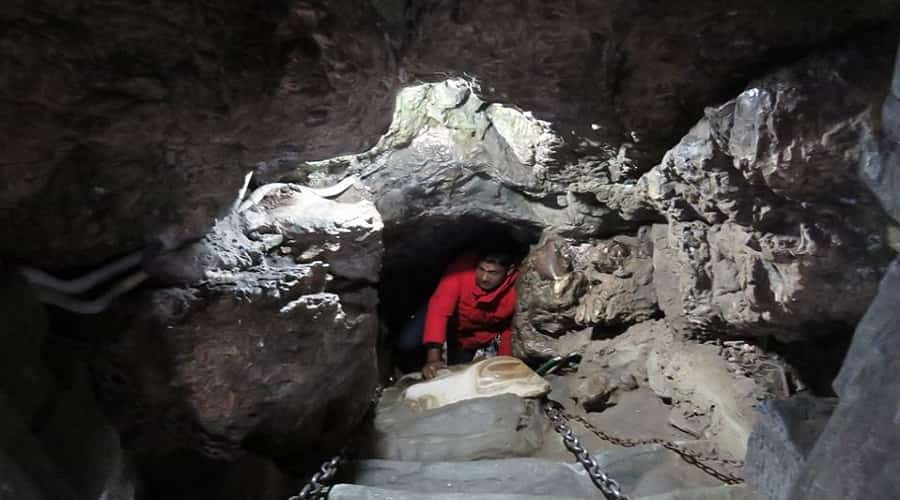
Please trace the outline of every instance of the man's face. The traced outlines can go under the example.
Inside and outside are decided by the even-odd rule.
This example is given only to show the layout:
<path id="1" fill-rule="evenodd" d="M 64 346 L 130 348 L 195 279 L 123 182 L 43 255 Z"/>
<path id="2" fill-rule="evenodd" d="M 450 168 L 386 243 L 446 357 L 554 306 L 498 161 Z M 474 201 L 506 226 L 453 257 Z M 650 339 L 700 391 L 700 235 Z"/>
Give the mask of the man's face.
<path id="1" fill-rule="evenodd" d="M 480 261 L 476 268 L 476 283 L 478 287 L 485 291 L 489 291 L 493 290 L 502 284 L 508 273 L 509 268 L 495 263 Z"/>

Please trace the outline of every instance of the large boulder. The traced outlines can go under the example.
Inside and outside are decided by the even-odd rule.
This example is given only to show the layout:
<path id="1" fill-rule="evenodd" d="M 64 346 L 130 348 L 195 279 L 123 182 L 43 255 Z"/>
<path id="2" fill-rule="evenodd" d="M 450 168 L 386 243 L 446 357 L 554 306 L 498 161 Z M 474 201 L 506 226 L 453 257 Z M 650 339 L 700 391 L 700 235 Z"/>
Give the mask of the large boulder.
<path id="1" fill-rule="evenodd" d="M 808 456 L 787 498 L 799 500 L 853 498 L 890 498 L 900 487 L 900 479 L 895 471 L 900 464 L 894 451 L 900 444 L 900 435 L 897 431 L 898 402 L 900 398 L 900 384 L 895 376 L 900 370 L 900 317 L 897 313 L 900 308 L 900 261 L 895 261 L 882 281 L 878 295 L 857 328 L 853 342 L 835 385 L 839 400 L 838 405 Z"/>
<path id="2" fill-rule="evenodd" d="M 531 456 L 541 449 L 547 425 L 538 401 L 508 394 L 465 400 L 430 410 L 412 407 L 404 402 L 399 388 L 388 388 L 385 392 L 377 409 L 372 434 L 366 438 L 365 455 L 375 458 L 431 462 L 436 461 L 462 461 L 508 457 Z"/>
<path id="3" fill-rule="evenodd" d="M 166 452 L 189 446 L 214 458 L 234 459 L 242 454 L 244 445 L 276 455 L 299 449 L 338 447 L 362 417 L 377 381 L 375 359 L 377 284 L 382 250 L 380 216 L 369 201 L 346 203 L 325 199 L 297 185 L 267 186 L 218 224 L 201 242 L 155 262 L 158 272 L 183 279 L 183 286 L 150 290 L 121 308 L 128 315 L 126 331 L 108 343 L 95 371 L 106 408 L 132 448 L 142 451 Z"/>
<path id="4" fill-rule="evenodd" d="M 854 498 L 890 498 L 900 491 L 900 477 L 896 472 L 900 466 L 896 450 L 900 445 L 898 426 L 900 387 L 897 376 L 900 371 L 900 261 L 895 260 L 882 280 L 877 295 L 857 327 L 854 338 L 834 386 L 839 399 L 837 407 L 808 456 L 789 497 L 794 500 Z M 894 218 L 898 218 L 897 208 L 900 204 L 896 185 L 900 168 L 900 91 L 900 60 L 896 61 L 893 83 L 882 109 L 882 127 L 879 134 L 870 137 L 870 147 L 862 165 L 864 178 L 872 187 L 883 205 Z"/>
<path id="5" fill-rule="evenodd" d="M 634 187 L 621 188 L 664 213 L 669 225 L 654 228 L 654 281 L 662 310 L 674 327 L 684 330 L 712 330 L 734 335 L 775 335 L 792 340 L 808 331 L 809 324 L 854 325 L 875 293 L 875 279 L 881 275 L 892 253 L 884 241 L 884 224 L 877 201 L 867 192 L 855 173 L 874 119 L 873 109 L 880 101 L 890 65 L 880 44 L 874 49 L 848 49 L 814 57 L 755 82 L 731 102 L 707 110 L 706 116 L 664 157 L 662 163 L 643 176 Z"/>

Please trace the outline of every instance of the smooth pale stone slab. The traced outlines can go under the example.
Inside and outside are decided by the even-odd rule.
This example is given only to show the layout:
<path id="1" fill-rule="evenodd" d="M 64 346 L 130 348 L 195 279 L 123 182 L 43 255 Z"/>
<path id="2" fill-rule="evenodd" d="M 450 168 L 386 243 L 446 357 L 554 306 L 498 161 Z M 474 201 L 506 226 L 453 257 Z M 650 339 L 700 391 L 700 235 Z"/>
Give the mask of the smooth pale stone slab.
<path id="1" fill-rule="evenodd" d="M 396 391 L 386 391 L 376 413 L 373 431 L 363 442 L 363 457 L 429 462 L 440 461 L 461 461 L 494 458 L 533 456 L 542 448 L 548 423 L 537 401 L 524 399 L 511 394 L 462 401 L 431 410 L 416 410 L 396 399 Z"/>
<path id="2" fill-rule="evenodd" d="M 423 493 L 387 490 L 363 486 L 344 484 L 338 484 L 333 487 L 328 496 L 328 500 L 457 500 L 470 499 L 493 500 L 577 500 L 572 497 L 547 496 L 535 495 L 463 493 Z"/>
<path id="3" fill-rule="evenodd" d="M 514 394 L 524 398 L 533 397 L 540 397 L 549 393 L 551 385 L 516 357 L 500 356 L 486 359 L 473 364 L 452 366 L 438 374 L 434 379 L 417 383 L 408 387 L 401 398 L 416 408 L 427 410 L 470 399 L 487 397 L 503 394 Z"/>

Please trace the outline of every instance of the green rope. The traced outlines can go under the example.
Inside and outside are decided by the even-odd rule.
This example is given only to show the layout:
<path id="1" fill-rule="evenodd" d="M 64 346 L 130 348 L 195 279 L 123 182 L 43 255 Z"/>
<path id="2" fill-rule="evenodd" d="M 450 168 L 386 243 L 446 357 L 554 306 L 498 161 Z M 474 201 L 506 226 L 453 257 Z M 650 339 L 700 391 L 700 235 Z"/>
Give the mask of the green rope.
<path id="1" fill-rule="evenodd" d="M 538 367 L 536 371 L 537 374 L 542 376 L 551 373 L 556 369 L 581 356 L 577 353 L 571 353 L 565 356 L 555 356 Z"/>
<path id="2" fill-rule="evenodd" d="M 546 374 L 548 370 L 561 362 L 564 358 L 561 356 L 556 356 L 547 361 L 540 366 L 536 371 L 537 374 L 542 376 Z"/>

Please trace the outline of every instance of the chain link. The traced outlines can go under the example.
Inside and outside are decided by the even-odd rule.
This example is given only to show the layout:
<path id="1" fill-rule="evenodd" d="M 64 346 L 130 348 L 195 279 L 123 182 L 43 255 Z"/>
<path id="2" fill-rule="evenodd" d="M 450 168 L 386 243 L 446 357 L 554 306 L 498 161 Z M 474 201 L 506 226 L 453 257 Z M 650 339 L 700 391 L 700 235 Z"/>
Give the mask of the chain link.
<path id="1" fill-rule="evenodd" d="M 288 500 L 319 500 L 327 498 L 331 487 L 329 484 L 338 472 L 340 466 L 346 461 L 352 450 L 350 445 L 347 445 L 335 456 L 322 464 L 319 471 L 315 473 L 297 495 L 289 497 Z M 383 386 L 377 386 L 373 395 L 369 403 L 369 407 L 364 422 L 374 417 L 374 413 L 383 391 Z"/>
<path id="2" fill-rule="evenodd" d="M 686 462 L 696 467 L 711 476 L 727 484 L 737 484 L 744 483 L 744 478 L 717 470 L 710 466 L 707 462 L 717 462 L 727 466 L 742 467 L 745 463 L 741 461 L 707 457 L 698 452 L 672 442 L 657 438 L 641 439 L 632 439 L 613 436 L 599 429 L 584 417 L 572 415 L 562 410 L 558 410 L 561 415 L 571 421 L 577 421 L 599 438 L 618 446 L 627 447 L 633 447 L 652 444 L 659 445 L 674 452 Z"/>
<path id="3" fill-rule="evenodd" d="M 334 477 L 338 470 L 339 466 L 345 462 L 349 451 L 345 448 L 336 456 L 322 464 L 319 471 L 315 473 L 309 481 L 296 496 L 290 496 L 288 500 L 310 500 L 327 498 L 330 487 L 328 484 Z"/>
<path id="4" fill-rule="evenodd" d="M 592 481 L 608 500 L 629 500 L 627 496 L 622 492 L 619 484 L 602 470 L 597 462 L 583 446 L 565 419 L 565 414 L 556 407 L 554 402 L 548 401 L 543 407 L 554 428 L 562 437 L 565 445 L 576 457 L 579 462 L 585 469 Z"/>

